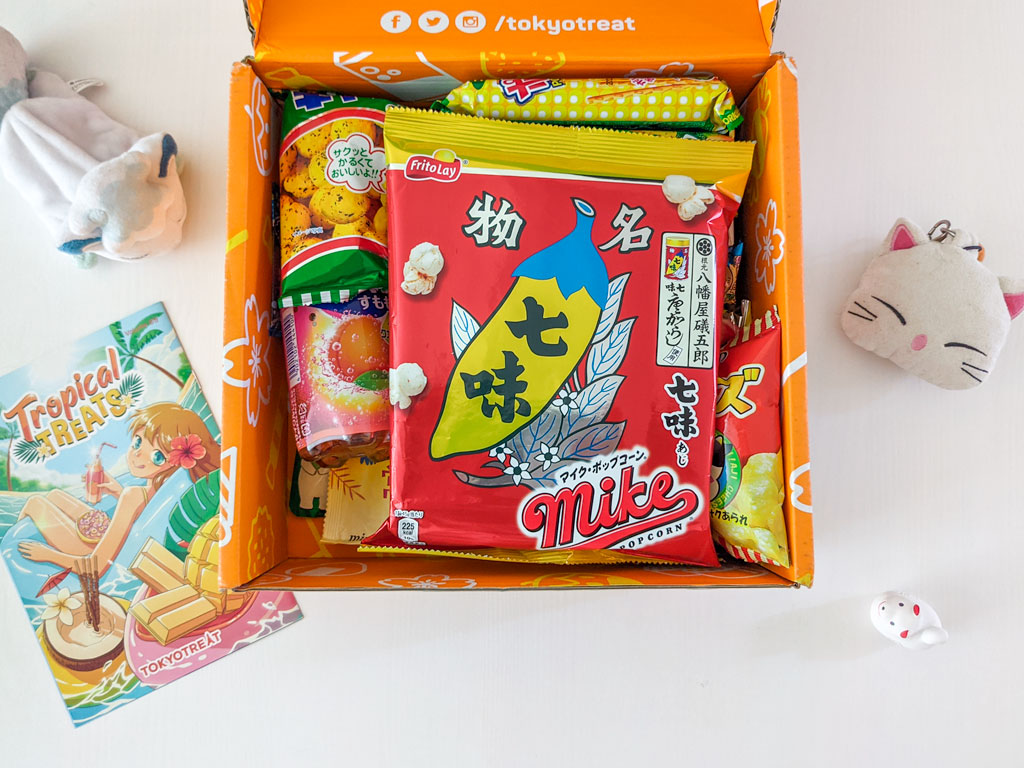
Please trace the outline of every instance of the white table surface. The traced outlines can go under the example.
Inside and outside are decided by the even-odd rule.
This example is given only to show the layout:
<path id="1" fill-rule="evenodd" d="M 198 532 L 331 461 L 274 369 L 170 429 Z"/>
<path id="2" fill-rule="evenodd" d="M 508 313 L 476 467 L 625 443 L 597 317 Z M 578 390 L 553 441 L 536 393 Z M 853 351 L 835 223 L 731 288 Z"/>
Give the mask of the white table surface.
<path id="1" fill-rule="evenodd" d="M 786 766 L 1020 764 L 1022 593 L 1022 513 L 1024 319 L 1018 320 L 991 381 L 976 391 L 947 394 L 853 347 L 838 330 L 838 307 L 895 217 L 904 214 L 925 225 L 946 217 L 981 234 L 992 270 L 1024 276 L 1021 218 L 1024 153 L 1016 127 L 1024 123 L 1018 53 L 1024 6 L 1007 2 L 786 0 L 775 44 L 799 63 L 817 579 L 813 590 L 652 590 L 443 594 L 335 593 L 302 595 L 304 622 L 74 732 L 6 574 L 0 575 L 0 757 L 1 765 L 196 765 L 513 766 L 651 763 Z M 154 300 L 164 300 L 214 407 L 219 412 L 228 74 L 230 63 L 250 50 L 240 0 L 4 2 L 0 21 L 24 42 L 34 64 L 71 77 L 97 76 L 109 84 L 91 96 L 114 117 L 143 131 L 170 130 L 181 147 L 190 212 L 179 251 L 135 265 L 105 263 L 81 273 L 51 248 L 15 189 L 0 179 L 0 370 L 6 371 Z M 911 590 L 935 604 L 951 634 L 949 645 L 924 653 L 907 653 L 877 636 L 866 616 L 871 596 L 890 587 Z"/>

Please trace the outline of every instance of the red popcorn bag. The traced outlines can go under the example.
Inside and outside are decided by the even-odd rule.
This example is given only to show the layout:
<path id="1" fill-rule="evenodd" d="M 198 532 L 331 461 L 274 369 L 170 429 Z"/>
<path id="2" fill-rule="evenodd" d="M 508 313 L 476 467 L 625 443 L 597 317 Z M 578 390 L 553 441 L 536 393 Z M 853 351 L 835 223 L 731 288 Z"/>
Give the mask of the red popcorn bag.
<path id="1" fill-rule="evenodd" d="M 391 368 L 416 371 L 417 393 L 394 409 L 392 421 L 392 513 L 382 529 L 363 544 L 370 550 L 473 554 L 483 548 L 537 552 L 547 563 L 578 550 L 717 566 L 710 530 L 708 490 L 714 429 L 715 372 L 728 234 L 747 177 L 751 144 L 699 142 L 590 129 L 518 124 L 407 109 L 391 109 L 385 133 L 391 212 Z M 392 382 L 392 401 L 402 393 Z"/>

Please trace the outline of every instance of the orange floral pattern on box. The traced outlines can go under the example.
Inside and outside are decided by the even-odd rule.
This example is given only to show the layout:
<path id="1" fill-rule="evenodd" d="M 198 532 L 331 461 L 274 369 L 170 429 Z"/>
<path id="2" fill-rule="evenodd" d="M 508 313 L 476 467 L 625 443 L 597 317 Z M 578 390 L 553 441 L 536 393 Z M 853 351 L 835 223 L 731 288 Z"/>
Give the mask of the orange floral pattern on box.
<path id="1" fill-rule="evenodd" d="M 281 438 L 288 393 L 282 378 L 273 372 L 283 370 L 283 352 L 279 340 L 270 338 L 270 308 L 274 275 L 270 180 L 276 173 L 276 141 L 271 132 L 274 104 L 268 91 L 246 64 L 235 64 L 230 88 L 228 184 L 228 240 L 226 257 L 222 442 L 222 455 L 229 457 L 229 470 L 222 475 L 221 514 L 222 533 L 220 579 L 222 586 L 238 586 L 286 558 L 285 515 L 289 440 Z"/>

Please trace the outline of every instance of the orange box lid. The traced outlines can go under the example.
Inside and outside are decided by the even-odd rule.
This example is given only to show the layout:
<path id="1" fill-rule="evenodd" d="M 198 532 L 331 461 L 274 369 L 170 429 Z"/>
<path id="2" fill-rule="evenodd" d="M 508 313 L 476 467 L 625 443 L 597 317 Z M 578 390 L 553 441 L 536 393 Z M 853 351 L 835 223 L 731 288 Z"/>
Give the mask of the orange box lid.
<path id="1" fill-rule="evenodd" d="M 770 51 L 777 0 L 658 0 L 627 7 L 586 0 L 562 0 L 556 4 L 539 0 L 518 0 L 495 10 L 487 3 L 448 5 L 440 0 L 420 0 L 392 5 L 339 3 L 334 0 L 306 0 L 300 3 L 278 0 L 246 0 L 253 37 L 253 67 L 271 88 L 335 88 L 344 86 L 368 93 L 384 94 L 403 101 L 439 96 L 464 80 L 485 77 L 682 75 L 705 70 L 736 79 L 733 89 L 750 90 L 742 76 L 763 72 L 770 64 Z"/>

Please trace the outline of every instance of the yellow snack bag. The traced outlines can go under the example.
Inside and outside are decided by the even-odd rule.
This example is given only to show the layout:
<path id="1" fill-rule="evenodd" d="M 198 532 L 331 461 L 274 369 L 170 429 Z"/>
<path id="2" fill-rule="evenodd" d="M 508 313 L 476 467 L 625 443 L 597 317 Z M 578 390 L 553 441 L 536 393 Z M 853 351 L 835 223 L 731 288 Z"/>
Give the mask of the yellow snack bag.
<path id="1" fill-rule="evenodd" d="M 728 133 L 741 124 L 742 118 L 729 87 L 718 78 L 643 78 L 621 79 L 606 78 L 556 79 L 537 78 L 470 81 L 458 87 L 433 106 L 439 110 L 507 120 L 572 125 L 593 125 L 624 129 L 649 128 L 708 133 Z"/>

